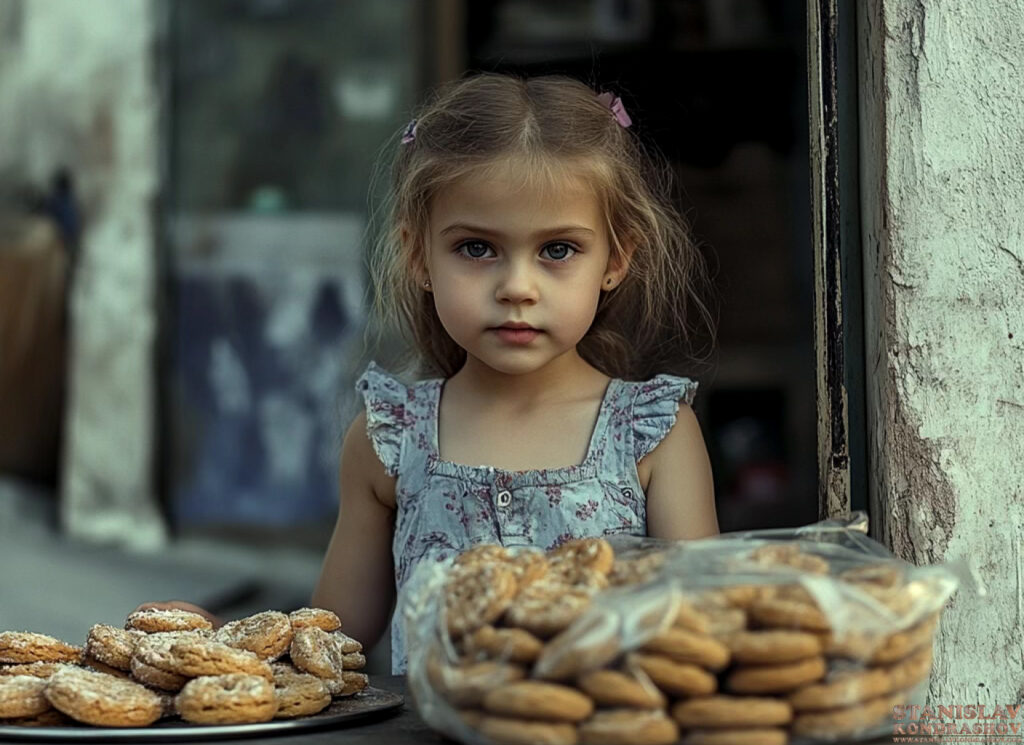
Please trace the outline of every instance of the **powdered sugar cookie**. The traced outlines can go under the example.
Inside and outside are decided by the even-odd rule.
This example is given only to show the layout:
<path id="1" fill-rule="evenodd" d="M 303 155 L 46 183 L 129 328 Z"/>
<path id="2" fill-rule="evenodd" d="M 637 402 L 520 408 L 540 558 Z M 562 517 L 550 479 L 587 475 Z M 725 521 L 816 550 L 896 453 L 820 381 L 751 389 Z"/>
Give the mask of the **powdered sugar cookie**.
<path id="1" fill-rule="evenodd" d="M 85 649 L 85 656 L 113 668 L 124 671 L 130 670 L 130 663 L 136 644 L 145 636 L 144 632 L 133 629 L 127 630 L 104 624 L 96 624 L 91 627 L 88 633 Z"/>
<path id="2" fill-rule="evenodd" d="M 306 607 L 293 611 L 288 615 L 293 631 L 303 628 L 314 626 L 331 633 L 341 628 L 342 624 L 338 616 L 333 612 L 327 609 Z"/>
<path id="3" fill-rule="evenodd" d="M 274 669 L 274 678 L 275 696 L 277 700 L 277 710 L 274 718 L 285 719 L 311 715 L 325 709 L 331 703 L 331 694 L 321 679 L 309 674 L 281 669 Z"/>
<path id="4" fill-rule="evenodd" d="M 292 625 L 287 615 L 273 610 L 259 613 L 225 624 L 213 634 L 213 639 L 235 648 L 251 651 L 259 658 L 267 660 L 275 660 L 288 651 L 293 635 Z"/>
<path id="5" fill-rule="evenodd" d="M 448 631 L 452 638 L 456 639 L 498 619 L 506 610 L 516 594 L 517 586 L 514 571 L 503 563 L 489 564 L 472 562 L 463 564 L 453 565 L 445 586 L 445 619 Z"/>
<path id="6" fill-rule="evenodd" d="M 179 609 L 168 609 L 148 608 L 135 611 L 128 615 L 125 625 L 125 629 L 135 629 L 148 633 L 182 631 L 209 630 L 213 628 L 211 622 L 200 614 Z"/>
<path id="7" fill-rule="evenodd" d="M 33 632 L 2 631 L 0 635 L 0 664 L 21 664 L 37 662 L 59 662 L 78 663 L 82 660 L 83 651 L 81 647 L 68 644 L 54 637 Z"/>
<path id="8" fill-rule="evenodd" d="M 269 664 L 248 650 L 237 649 L 211 639 L 199 638 L 197 639 L 181 639 L 170 644 L 167 669 L 172 672 L 192 677 L 222 675 L 236 673 L 260 676 L 269 680 L 273 677 Z"/>
<path id="9" fill-rule="evenodd" d="M 302 628 L 295 632 L 290 649 L 290 656 L 293 664 L 299 669 L 322 678 L 339 678 L 344 670 L 358 669 L 365 665 L 365 657 L 359 653 L 345 653 L 346 645 L 354 641 L 342 634 L 329 633 L 315 627 Z"/>
<path id="10" fill-rule="evenodd" d="M 31 717 L 38 716 L 52 707 L 44 694 L 45 689 L 48 684 L 48 679 L 31 676 L 8 676 L 0 679 L 0 719 Z"/>
<path id="11" fill-rule="evenodd" d="M 139 683 L 83 668 L 68 667 L 57 671 L 49 680 L 44 693 L 54 707 L 77 721 L 97 726 L 116 727 L 144 727 L 158 720 L 163 715 L 163 705 L 160 697 Z"/>
<path id="12" fill-rule="evenodd" d="M 214 725 L 248 723 L 269 721 L 274 717 L 278 706 L 273 682 L 261 676 L 233 673 L 199 677 L 189 682 L 177 696 L 177 708 L 182 718 L 192 723 Z"/>

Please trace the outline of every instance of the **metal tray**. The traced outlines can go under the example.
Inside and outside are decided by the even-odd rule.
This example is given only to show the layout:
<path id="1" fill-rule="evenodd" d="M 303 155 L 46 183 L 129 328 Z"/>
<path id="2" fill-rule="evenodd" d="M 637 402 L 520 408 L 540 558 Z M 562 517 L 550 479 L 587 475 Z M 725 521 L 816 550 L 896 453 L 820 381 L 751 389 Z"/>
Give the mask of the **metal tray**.
<path id="1" fill-rule="evenodd" d="M 379 719 L 396 714 L 405 701 L 401 695 L 369 686 L 352 698 L 334 700 L 330 706 L 317 714 L 296 719 L 233 725 L 195 725 L 178 719 L 164 720 L 144 728 L 113 728 L 78 725 L 51 727 L 0 726 L 0 742 L 16 741 L 21 742 L 156 742 L 207 741 L 294 734 L 306 730 L 351 727 L 372 719 Z"/>

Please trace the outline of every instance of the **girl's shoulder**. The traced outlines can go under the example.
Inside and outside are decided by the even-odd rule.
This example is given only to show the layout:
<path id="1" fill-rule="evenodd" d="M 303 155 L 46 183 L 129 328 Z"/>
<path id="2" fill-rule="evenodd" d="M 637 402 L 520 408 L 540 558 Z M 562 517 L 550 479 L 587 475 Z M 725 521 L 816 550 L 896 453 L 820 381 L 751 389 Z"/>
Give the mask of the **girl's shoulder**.
<path id="1" fill-rule="evenodd" d="M 645 381 L 620 381 L 621 393 L 619 404 L 622 416 L 628 419 L 633 433 L 634 457 L 638 461 L 653 450 L 665 437 L 675 424 L 680 405 L 692 406 L 699 383 L 691 378 L 667 374 L 659 374 Z"/>
<path id="2" fill-rule="evenodd" d="M 376 452 L 390 476 L 397 475 L 404 432 L 416 414 L 416 409 L 431 405 L 431 397 L 427 394 L 430 387 L 438 383 L 440 379 L 429 379 L 407 382 L 401 377 L 384 369 L 372 361 L 356 381 L 355 388 L 365 404 L 367 432 Z"/>

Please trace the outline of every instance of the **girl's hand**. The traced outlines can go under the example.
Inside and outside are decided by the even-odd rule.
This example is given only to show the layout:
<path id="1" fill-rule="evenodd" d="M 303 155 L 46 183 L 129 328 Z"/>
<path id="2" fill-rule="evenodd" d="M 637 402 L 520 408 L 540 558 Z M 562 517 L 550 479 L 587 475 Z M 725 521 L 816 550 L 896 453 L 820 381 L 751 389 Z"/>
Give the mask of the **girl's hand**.
<path id="1" fill-rule="evenodd" d="M 147 602 L 140 605 L 132 612 L 150 609 L 165 610 L 182 610 L 198 614 L 209 620 L 215 629 L 223 625 L 223 621 L 208 611 L 198 606 L 188 602 L 173 600 L 175 601 L 152 602 Z"/>

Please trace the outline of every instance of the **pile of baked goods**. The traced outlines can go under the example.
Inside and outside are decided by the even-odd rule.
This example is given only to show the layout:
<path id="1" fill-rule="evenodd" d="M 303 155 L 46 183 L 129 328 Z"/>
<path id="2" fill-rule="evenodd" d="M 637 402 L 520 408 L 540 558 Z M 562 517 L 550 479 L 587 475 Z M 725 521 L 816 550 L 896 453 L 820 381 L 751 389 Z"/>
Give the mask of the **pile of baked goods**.
<path id="1" fill-rule="evenodd" d="M 636 539 L 639 548 L 614 549 L 604 538 L 572 540 L 546 553 L 483 544 L 414 576 L 417 589 L 403 601 L 408 640 L 410 687 L 422 716 L 431 726 L 465 743 L 621 745 L 768 745 L 828 741 L 849 742 L 892 732 L 892 710 L 920 696 L 931 672 L 933 640 L 942 607 L 957 587 L 955 575 L 941 567 L 920 568 L 885 555 L 884 548 L 862 535 L 844 545 L 833 532 L 825 540 L 721 537 L 683 544 Z"/>
<path id="2" fill-rule="evenodd" d="M 100 624 L 91 627 L 84 646 L 76 646 L 37 632 L 0 631 L 0 725 L 57 726 L 79 723 L 101 727 L 145 727 L 170 716 L 201 725 L 241 724 L 307 716 L 323 711 L 334 698 L 353 696 L 368 686 L 362 644 L 342 633 L 339 617 L 326 609 L 304 608 L 287 614 L 270 609 L 226 624 L 215 630 L 204 616 L 184 610 L 145 609 L 130 613 L 123 628 Z"/>

